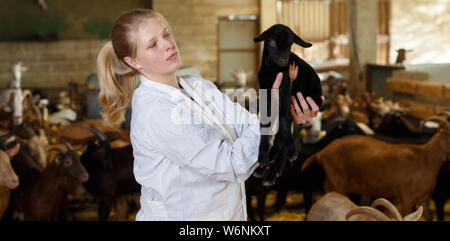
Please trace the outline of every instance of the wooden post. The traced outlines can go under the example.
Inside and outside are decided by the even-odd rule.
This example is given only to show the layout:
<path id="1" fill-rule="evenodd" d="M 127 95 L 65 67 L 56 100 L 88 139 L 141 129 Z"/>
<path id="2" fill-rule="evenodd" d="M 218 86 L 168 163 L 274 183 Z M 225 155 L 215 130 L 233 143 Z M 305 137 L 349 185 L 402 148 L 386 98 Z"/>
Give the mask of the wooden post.
<path id="1" fill-rule="evenodd" d="M 371 63 L 376 63 L 377 57 L 377 41 L 376 43 L 377 35 L 378 13 L 378 0 L 348 0 L 349 20 L 350 44 L 350 68 L 349 91 L 352 96 L 359 96 L 365 92 L 366 86 L 364 72 L 366 64 Z"/>

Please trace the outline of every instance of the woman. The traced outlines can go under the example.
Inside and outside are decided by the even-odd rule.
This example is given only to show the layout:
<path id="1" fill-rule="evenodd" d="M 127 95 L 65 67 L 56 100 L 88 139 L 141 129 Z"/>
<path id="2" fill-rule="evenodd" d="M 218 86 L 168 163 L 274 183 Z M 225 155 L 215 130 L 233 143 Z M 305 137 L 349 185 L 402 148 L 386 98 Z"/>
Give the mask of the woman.
<path id="1" fill-rule="evenodd" d="M 168 24 L 162 15 L 154 11 L 138 9 L 127 12 L 117 19 L 112 29 L 110 41 L 100 51 L 97 63 L 101 90 L 99 100 L 104 109 L 103 118 L 107 124 L 118 124 L 124 119 L 124 111 L 131 103 L 132 111 L 130 134 L 133 148 L 135 179 L 142 185 L 140 202 L 141 208 L 135 220 L 246 220 L 244 183 L 257 166 L 258 150 L 260 139 L 260 125 L 257 116 L 248 112 L 238 104 L 232 102 L 209 81 L 198 77 L 186 76 L 180 77 L 175 74 L 180 65 L 179 53 Z M 298 106 L 293 106 L 294 120 L 297 124 L 304 123 L 317 114 L 318 108 L 296 113 L 295 109 L 299 110 Z M 283 77 L 279 74 L 273 88 L 278 88 Z M 140 86 L 136 89 L 135 75 L 140 77 Z M 226 121 L 231 116 L 240 123 Z M 302 104 L 307 104 L 302 97 Z"/>

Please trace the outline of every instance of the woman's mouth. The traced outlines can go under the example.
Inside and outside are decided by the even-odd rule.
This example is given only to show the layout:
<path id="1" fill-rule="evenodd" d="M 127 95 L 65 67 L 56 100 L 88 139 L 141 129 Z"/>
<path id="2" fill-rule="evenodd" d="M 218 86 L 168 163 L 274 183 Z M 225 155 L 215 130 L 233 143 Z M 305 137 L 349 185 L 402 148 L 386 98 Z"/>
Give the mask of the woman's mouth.
<path id="1" fill-rule="evenodd" d="M 166 60 L 171 61 L 176 59 L 177 57 L 177 52 L 175 52 L 175 53 L 169 56 Z"/>

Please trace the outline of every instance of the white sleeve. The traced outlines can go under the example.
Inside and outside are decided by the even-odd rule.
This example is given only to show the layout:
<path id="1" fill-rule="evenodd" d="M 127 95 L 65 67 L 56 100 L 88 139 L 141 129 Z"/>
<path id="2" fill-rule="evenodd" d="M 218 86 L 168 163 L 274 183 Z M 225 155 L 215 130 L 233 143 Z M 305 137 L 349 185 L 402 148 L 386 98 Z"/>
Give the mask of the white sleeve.
<path id="1" fill-rule="evenodd" d="M 163 108 L 159 106 L 148 114 L 147 122 L 148 126 L 146 133 L 147 137 L 151 142 L 153 147 L 160 152 L 170 161 L 180 166 L 187 165 L 198 170 L 198 171 L 219 181 L 244 182 L 252 173 L 259 163 L 257 161 L 259 152 L 260 134 L 259 121 L 257 125 L 248 125 L 248 128 L 242 131 L 242 135 L 233 142 L 229 142 L 222 138 L 212 138 L 208 134 L 208 130 L 200 125 L 188 124 L 176 124 L 172 121 L 170 113 L 170 106 Z"/>
<path id="2" fill-rule="evenodd" d="M 256 114 L 251 113 L 237 102 L 232 101 L 229 96 L 219 90 L 216 85 L 212 82 L 208 80 L 202 79 L 203 83 L 207 83 L 208 88 L 216 90 L 220 92 L 223 98 L 223 102 L 226 107 L 226 111 L 231 113 L 225 114 L 228 116 L 232 116 L 231 119 L 232 119 L 231 124 L 235 131 L 237 136 L 239 137 L 243 135 L 245 130 L 251 126 L 260 128 L 260 122 Z"/>

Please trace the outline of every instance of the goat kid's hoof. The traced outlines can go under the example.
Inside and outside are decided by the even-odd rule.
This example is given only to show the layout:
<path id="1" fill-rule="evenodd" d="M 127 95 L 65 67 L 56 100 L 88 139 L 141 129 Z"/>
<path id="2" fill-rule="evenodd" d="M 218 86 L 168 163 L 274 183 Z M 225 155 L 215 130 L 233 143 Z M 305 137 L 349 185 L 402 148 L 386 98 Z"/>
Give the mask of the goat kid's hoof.
<path id="1" fill-rule="evenodd" d="M 256 178 L 260 178 L 264 177 L 269 169 L 268 167 L 259 167 L 257 168 L 256 168 L 253 174 L 254 177 Z"/>
<path id="2" fill-rule="evenodd" d="M 271 187 L 276 184 L 276 180 L 277 178 L 275 176 L 271 175 L 265 175 L 262 181 L 263 186 L 267 187 Z"/>

